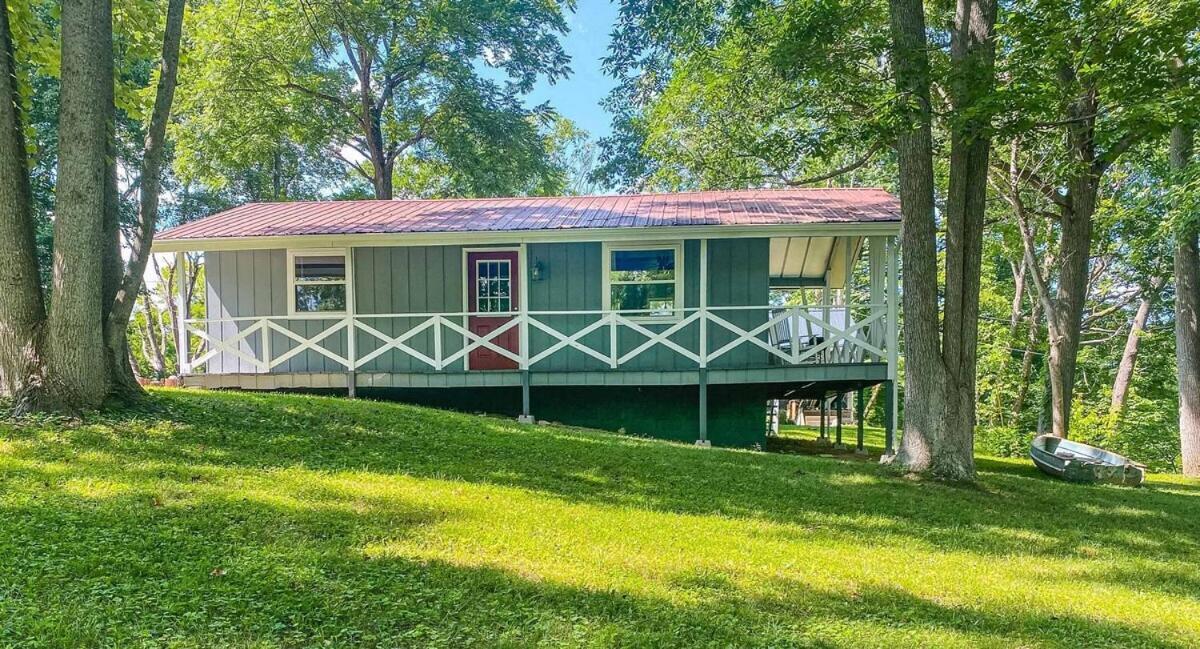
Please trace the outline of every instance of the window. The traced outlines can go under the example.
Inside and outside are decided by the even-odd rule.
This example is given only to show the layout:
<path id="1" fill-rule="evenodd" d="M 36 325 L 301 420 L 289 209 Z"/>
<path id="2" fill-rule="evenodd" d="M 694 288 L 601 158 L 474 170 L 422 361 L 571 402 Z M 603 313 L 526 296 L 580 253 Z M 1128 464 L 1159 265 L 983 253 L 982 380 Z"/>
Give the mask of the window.
<path id="1" fill-rule="evenodd" d="M 512 311 L 511 304 L 511 263 L 507 260 L 478 260 L 476 264 L 476 312 L 501 312 L 506 313 Z"/>
<path id="2" fill-rule="evenodd" d="M 343 313 L 347 311 L 347 271 L 346 254 L 344 250 L 316 250 L 312 251 L 294 251 L 289 253 L 291 289 L 291 311 L 296 314 L 313 313 Z"/>
<path id="3" fill-rule="evenodd" d="M 646 318 L 678 318 L 682 294 L 681 247 L 678 243 L 659 246 L 609 248 L 606 254 L 606 277 L 608 284 L 608 309 L 630 312 L 634 316 Z"/>

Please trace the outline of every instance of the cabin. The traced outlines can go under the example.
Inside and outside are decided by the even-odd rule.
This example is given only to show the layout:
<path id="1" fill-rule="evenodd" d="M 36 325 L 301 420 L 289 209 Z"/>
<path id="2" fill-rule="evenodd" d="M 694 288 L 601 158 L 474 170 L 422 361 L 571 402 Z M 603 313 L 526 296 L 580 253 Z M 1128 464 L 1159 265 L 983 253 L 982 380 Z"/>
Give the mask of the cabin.
<path id="1" fill-rule="evenodd" d="M 710 445 L 752 446 L 766 441 L 768 403 L 800 399 L 845 405 L 854 393 L 861 412 L 863 388 L 882 385 L 890 451 L 896 407 L 899 203 L 881 189 L 777 189 L 658 194 L 451 200 L 335 201 L 247 204 L 160 232 L 153 250 L 202 260 L 204 317 L 180 300 L 184 386 L 254 390 L 341 390 L 360 395 L 517 416 L 523 422 L 547 420 Z"/>

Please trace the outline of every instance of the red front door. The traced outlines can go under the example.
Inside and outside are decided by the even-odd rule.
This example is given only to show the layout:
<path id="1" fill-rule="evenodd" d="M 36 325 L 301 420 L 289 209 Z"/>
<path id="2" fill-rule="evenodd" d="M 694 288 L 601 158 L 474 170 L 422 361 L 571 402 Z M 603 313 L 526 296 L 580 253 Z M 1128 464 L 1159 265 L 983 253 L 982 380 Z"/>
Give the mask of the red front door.
<path id="1" fill-rule="evenodd" d="M 518 274 L 518 253 L 513 251 L 468 252 L 467 259 L 467 278 L 468 312 L 480 314 L 468 316 L 468 330 L 476 335 L 484 337 L 511 321 L 512 315 L 519 310 L 520 291 Z M 518 363 L 486 347 L 478 347 L 469 353 L 469 366 L 470 370 L 509 370 L 518 368 Z M 515 324 L 489 341 L 498 347 L 517 353 L 519 349 L 519 326 Z"/>

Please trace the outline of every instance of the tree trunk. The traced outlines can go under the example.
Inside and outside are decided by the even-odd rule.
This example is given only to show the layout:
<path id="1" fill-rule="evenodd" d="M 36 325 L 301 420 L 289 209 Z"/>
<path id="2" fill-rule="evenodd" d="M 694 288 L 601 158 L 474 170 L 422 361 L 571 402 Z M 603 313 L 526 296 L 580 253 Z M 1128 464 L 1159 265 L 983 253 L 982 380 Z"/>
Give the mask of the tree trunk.
<path id="1" fill-rule="evenodd" d="M 1184 475 L 1200 478 L 1200 221 L 1186 219 L 1176 237 L 1174 268 L 1176 286 L 1175 325 L 1179 398 L 1179 423 Z M 1180 172 L 1193 163 L 1194 130 L 1189 125 L 1176 125 L 1170 134 L 1170 165 L 1173 171 Z"/>
<path id="2" fill-rule="evenodd" d="M 113 395 L 125 399 L 133 399 L 145 393 L 136 378 L 129 360 L 128 339 L 128 324 L 143 282 L 143 277 L 151 254 L 151 246 L 156 226 L 165 146 L 166 131 L 176 86 L 181 35 L 185 4 L 184 0 L 170 0 L 168 5 L 162 52 L 162 68 L 158 81 L 154 106 L 146 135 L 140 181 L 139 224 L 129 243 L 130 259 L 120 278 L 119 286 L 112 296 L 111 306 L 104 323 L 104 335 L 109 363 L 112 369 Z"/>
<path id="3" fill-rule="evenodd" d="M 1011 303 L 1010 314 L 1010 338 L 1015 341 L 1018 334 L 1019 325 L 1023 315 L 1022 310 L 1025 287 L 1026 264 L 1023 255 L 1019 263 L 1009 263 L 1014 273 L 1014 296 Z"/>
<path id="4" fill-rule="evenodd" d="M 996 18 L 996 0 L 958 0 L 951 40 L 951 58 L 954 68 L 950 85 L 952 111 L 972 117 L 952 122 L 949 187 L 946 209 L 946 280 L 942 353 L 946 374 L 946 411 L 942 452 L 935 454 L 933 471 L 940 476 L 952 479 L 970 479 L 974 477 L 973 441 L 976 418 L 976 363 L 982 247 L 990 151 L 990 118 L 981 110 L 993 88 L 995 51 L 992 32 Z"/>
<path id="5" fill-rule="evenodd" d="M 37 264 L 30 195 L 29 172 L 16 78 L 16 60 L 10 27 L 7 0 L 0 0 L 0 394 L 20 395 L 38 381 L 42 360 L 42 338 L 45 321 L 45 311 Z"/>
<path id="6" fill-rule="evenodd" d="M 971 117 L 952 123 L 949 190 L 947 203 L 946 276 L 944 327 L 939 338 L 937 236 L 934 209 L 929 66 L 922 1 L 894 0 L 890 3 L 895 72 L 900 93 L 910 102 L 910 124 L 898 137 L 902 215 L 902 253 L 905 261 L 904 322 L 906 351 L 905 430 L 896 463 L 910 471 L 927 471 L 939 478 L 957 480 L 974 478 L 973 437 L 976 416 L 975 371 L 983 221 L 990 147 L 990 119 L 978 109 L 991 91 L 994 77 L 994 46 L 992 34 L 996 13 L 995 0 L 958 0 L 951 39 L 952 77 L 949 89 L 953 111 Z"/>
<path id="7" fill-rule="evenodd" d="M 1013 415 L 1018 421 L 1023 412 L 1025 403 L 1028 397 L 1029 384 L 1032 373 L 1032 367 L 1037 344 L 1039 339 L 1039 332 L 1042 314 L 1041 301 L 1035 298 L 1031 302 L 1031 310 L 1029 318 L 1029 329 L 1026 341 L 1026 347 L 1022 356 L 1021 370 L 1017 396 L 1013 406 Z"/>
<path id="8" fill-rule="evenodd" d="M 1139 305 L 1131 324 L 1130 329 L 1114 381 L 1110 409 L 1110 417 L 1115 427 L 1119 427 L 1124 411 L 1129 387 L 1135 367 L 1140 340 L 1143 334 L 1154 300 L 1156 289 L 1148 286 L 1143 292 Z"/>
<path id="9" fill-rule="evenodd" d="M 903 436 L 894 463 L 908 470 L 919 472 L 929 470 L 940 447 L 945 399 L 945 387 L 938 332 L 938 286 L 931 121 L 930 70 L 923 3 L 919 0 L 890 0 L 890 30 L 892 41 L 892 62 L 899 97 L 901 118 L 896 139 L 902 219 L 900 242 L 904 265 L 905 288 L 903 296 L 906 375 Z"/>
<path id="10" fill-rule="evenodd" d="M 1094 91 L 1088 90 L 1068 106 L 1068 145 L 1078 170 L 1067 182 L 1069 206 L 1061 210 L 1061 227 L 1059 252 L 1060 270 L 1057 289 L 1051 312 L 1046 315 L 1052 324 L 1051 333 L 1049 366 L 1052 392 L 1052 434 L 1064 438 L 1068 436 L 1084 309 L 1088 290 L 1093 219 L 1097 206 L 1099 185 L 1103 171 L 1097 168 L 1094 127 L 1098 104 Z M 1074 75 L 1073 71 L 1063 75 Z"/>
<path id="11" fill-rule="evenodd" d="M 150 367 L 155 379 L 163 379 L 164 361 L 159 338 L 160 329 L 157 325 L 157 317 L 149 295 L 143 292 L 142 301 L 145 311 L 145 316 L 142 326 L 142 335 L 144 343 L 143 354 L 147 363 Z"/>
<path id="12" fill-rule="evenodd" d="M 98 407 L 108 393 L 109 379 L 105 362 L 96 362 L 104 347 L 102 329 L 103 255 L 109 242 L 104 237 L 110 123 L 113 118 L 113 104 L 102 100 L 113 95 L 111 0 L 64 0 L 62 7 L 61 88 L 59 118 L 60 149 L 54 227 L 54 287 L 49 319 L 47 352 L 48 405 L 72 410 Z"/>

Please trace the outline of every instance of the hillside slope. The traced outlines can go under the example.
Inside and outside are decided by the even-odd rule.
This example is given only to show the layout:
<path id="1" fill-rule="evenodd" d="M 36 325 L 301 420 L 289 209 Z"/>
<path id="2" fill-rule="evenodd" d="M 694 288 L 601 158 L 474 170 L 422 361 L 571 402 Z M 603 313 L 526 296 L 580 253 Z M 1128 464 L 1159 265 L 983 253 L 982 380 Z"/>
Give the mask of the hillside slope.
<path id="1" fill-rule="evenodd" d="M 944 486 L 895 476 L 873 463 L 695 447 L 552 426 L 523 427 L 514 422 L 400 405 L 315 397 L 158 390 L 138 412 L 97 414 L 80 426 L 49 420 L 0 427 L 0 645 L 57 646 L 688 646 L 907 646 L 1184 647 L 1200 645 L 1200 484 L 1156 475 L 1144 489 L 1070 486 L 1044 478 L 1025 462 L 982 459 L 979 487 Z"/>

